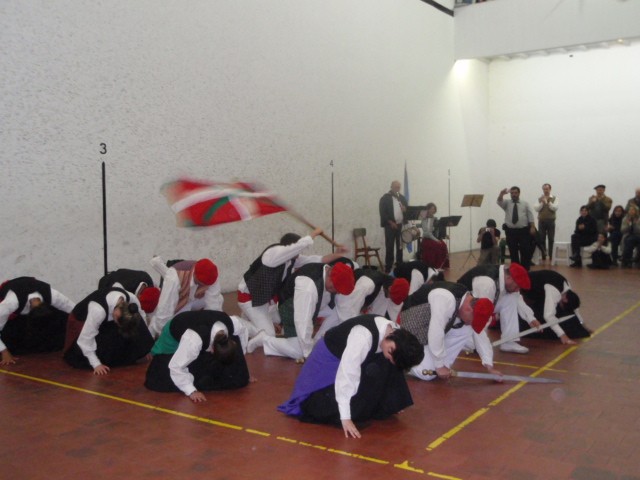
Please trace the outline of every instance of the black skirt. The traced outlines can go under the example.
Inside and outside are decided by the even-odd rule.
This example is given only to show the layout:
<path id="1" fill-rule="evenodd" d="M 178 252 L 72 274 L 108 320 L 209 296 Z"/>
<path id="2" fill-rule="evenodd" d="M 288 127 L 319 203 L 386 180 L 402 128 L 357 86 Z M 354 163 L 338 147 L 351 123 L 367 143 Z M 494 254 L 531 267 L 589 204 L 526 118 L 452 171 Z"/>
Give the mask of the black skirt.
<path id="1" fill-rule="evenodd" d="M 231 364 L 224 365 L 215 359 L 211 352 L 201 352 L 197 359 L 188 366 L 189 372 L 193 375 L 195 388 L 200 391 L 210 391 L 236 389 L 244 387 L 249 384 L 249 373 L 245 358 L 242 352 L 239 339 L 235 337 L 237 348 L 234 360 Z M 160 354 L 154 356 L 146 372 L 145 385 L 150 390 L 162 392 L 176 392 L 180 391 L 175 385 L 170 375 L 169 364 L 173 354 Z"/>
<path id="2" fill-rule="evenodd" d="M 362 365 L 361 379 L 358 390 L 351 400 L 351 418 L 353 422 L 361 422 L 373 419 L 384 419 L 412 405 L 413 401 L 405 377 L 404 372 L 393 365 L 379 352 L 369 361 Z M 299 418 L 302 422 L 341 425 L 339 410 L 335 395 L 335 386 L 331 385 L 315 392 L 301 404 L 302 413 Z"/>
<path id="3" fill-rule="evenodd" d="M 117 324 L 112 321 L 104 321 L 100 327 L 99 332 L 95 339 L 96 343 L 96 355 L 102 364 L 111 368 L 121 366 L 132 365 L 149 353 L 154 343 L 154 341 L 146 325 L 142 322 L 139 323 L 136 333 L 132 338 L 125 339 L 120 333 Z M 75 368 L 92 368 L 88 360 L 82 352 L 76 341 L 71 346 L 64 354 L 64 360 L 70 365 Z"/>
<path id="4" fill-rule="evenodd" d="M 42 353 L 58 351 L 63 348 L 66 331 L 67 313 L 61 311 L 51 307 L 51 314 L 38 318 L 33 318 L 28 315 L 19 315 L 8 320 L 0 335 L 8 350 L 15 355 L 20 355 L 34 353 Z"/>

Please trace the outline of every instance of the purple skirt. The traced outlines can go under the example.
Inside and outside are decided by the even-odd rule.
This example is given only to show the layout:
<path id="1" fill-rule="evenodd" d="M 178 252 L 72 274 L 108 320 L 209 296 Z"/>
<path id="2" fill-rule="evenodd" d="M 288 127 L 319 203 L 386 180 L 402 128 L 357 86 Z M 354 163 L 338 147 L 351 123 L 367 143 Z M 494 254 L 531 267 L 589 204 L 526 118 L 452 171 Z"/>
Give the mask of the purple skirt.
<path id="1" fill-rule="evenodd" d="M 301 371 L 297 379 L 292 393 L 289 400 L 277 407 L 278 411 L 293 416 L 300 416 L 302 412 L 300 408 L 301 404 L 315 392 L 334 384 L 338 368 L 340 363 L 340 359 L 334 356 L 328 349 L 325 344 L 324 339 L 320 339 L 314 348 L 311 354 L 305 362 Z"/>

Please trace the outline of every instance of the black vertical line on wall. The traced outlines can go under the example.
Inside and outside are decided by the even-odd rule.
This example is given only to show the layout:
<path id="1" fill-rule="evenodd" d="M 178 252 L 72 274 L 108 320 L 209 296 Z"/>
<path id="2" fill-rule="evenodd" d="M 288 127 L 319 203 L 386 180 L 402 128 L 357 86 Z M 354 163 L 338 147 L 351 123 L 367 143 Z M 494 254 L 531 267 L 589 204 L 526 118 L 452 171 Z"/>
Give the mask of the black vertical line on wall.
<path id="1" fill-rule="evenodd" d="M 108 246 L 107 237 L 107 218 L 106 195 L 106 171 L 105 162 L 102 162 L 102 186 L 103 220 L 103 242 L 104 264 L 104 275 L 107 275 L 108 271 L 108 254 L 107 250 Z"/>
<path id="2" fill-rule="evenodd" d="M 434 0 L 421 0 L 422 2 L 427 4 L 431 6 L 452 17 L 454 16 L 454 11 L 449 9 L 438 3 Z"/>

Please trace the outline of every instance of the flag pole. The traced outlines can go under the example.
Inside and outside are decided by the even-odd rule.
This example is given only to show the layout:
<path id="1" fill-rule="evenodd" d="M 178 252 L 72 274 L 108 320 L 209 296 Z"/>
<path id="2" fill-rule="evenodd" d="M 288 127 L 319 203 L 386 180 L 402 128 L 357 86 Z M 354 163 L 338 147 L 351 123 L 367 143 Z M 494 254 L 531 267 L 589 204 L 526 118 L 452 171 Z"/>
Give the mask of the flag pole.
<path id="1" fill-rule="evenodd" d="M 104 160 L 102 163 L 102 192 L 103 214 L 103 243 L 104 265 L 104 275 L 107 275 L 108 271 L 108 265 L 107 261 L 108 257 L 107 242 L 107 221 L 106 198 L 106 168 Z"/>
<path id="2" fill-rule="evenodd" d="M 310 228 L 315 230 L 317 227 L 311 223 L 299 214 L 297 212 L 287 209 L 286 212 L 293 217 Z M 341 247 L 341 245 L 336 242 L 331 238 L 323 232 L 320 235 L 335 247 Z"/>
<path id="3" fill-rule="evenodd" d="M 334 203 L 334 173 L 333 169 L 334 163 L 332 159 L 330 163 L 331 167 L 331 205 L 332 229 L 331 233 L 332 247 L 332 253 L 335 253 L 335 226 Z"/>

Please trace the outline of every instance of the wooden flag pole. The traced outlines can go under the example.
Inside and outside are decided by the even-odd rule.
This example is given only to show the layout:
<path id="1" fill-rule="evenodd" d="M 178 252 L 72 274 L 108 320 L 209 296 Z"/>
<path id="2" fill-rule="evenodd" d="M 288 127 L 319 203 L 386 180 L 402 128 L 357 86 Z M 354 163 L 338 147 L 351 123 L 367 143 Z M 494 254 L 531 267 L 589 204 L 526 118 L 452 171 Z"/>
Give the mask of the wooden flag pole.
<path id="1" fill-rule="evenodd" d="M 314 229 L 318 228 L 296 212 L 289 209 L 287 209 L 286 212 L 293 217 L 310 228 Z M 336 247 L 341 247 L 341 245 L 336 242 L 326 235 L 323 231 L 320 235 L 330 243 Z"/>

